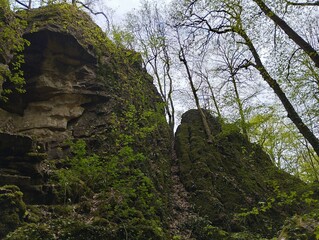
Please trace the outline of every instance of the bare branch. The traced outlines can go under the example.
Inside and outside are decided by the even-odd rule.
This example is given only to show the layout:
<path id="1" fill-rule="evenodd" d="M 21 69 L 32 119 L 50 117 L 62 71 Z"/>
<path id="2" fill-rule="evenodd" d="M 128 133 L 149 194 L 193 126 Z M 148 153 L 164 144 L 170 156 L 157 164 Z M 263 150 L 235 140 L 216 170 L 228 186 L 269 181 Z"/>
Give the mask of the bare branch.
<path id="1" fill-rule="evenodd" d="M 287 35 L 293 41 L 301 48 L 302 48 L 307 55 L 311 58 L 317 68 L 319 68 L 319 53 L 307 42 L 295 31 L 281 18 L 277 15 L 267 6 L 263 0 L 253 0 L 260 8 L 266 15 L 268 17 L 273 20 L 273 22 L 279 26 Z"/>
<path id="2" fill-rule="evenodd" d="M 293 2 L 286 0 L 287 5 L 298 6 L 319 6 L 319 1 L 311 2 L 302 2 L 304 3 Z"/>
<path id="3" fill-rule="evenodd" d="M 27 9 L 30 9 L 30 7 L 22 2 L 18 0 L 16 0 L 14 1 L 21 5 Z M 30 4 L 29 3 L 29 5 L 30 5 Z"/>
<path id="4" fill-rule="evenodd" d="M 107 15 L 104 12 L 100 11 L 101 12 L 96 12 L 91 9 L 90 7 L 83 3 L 84 2 L 78 1 L 77 0 L 74 2 L 79 4 L 86 9 L 89 10 L 90 13 L 94 15 L 100 15 L 104 16 L 105 20 L 106 18 L 107 26 L 108 31 L 110 27 L 109 17 L 108 19 Z M 72 0 L 73 3 L 74 0 Z"/>

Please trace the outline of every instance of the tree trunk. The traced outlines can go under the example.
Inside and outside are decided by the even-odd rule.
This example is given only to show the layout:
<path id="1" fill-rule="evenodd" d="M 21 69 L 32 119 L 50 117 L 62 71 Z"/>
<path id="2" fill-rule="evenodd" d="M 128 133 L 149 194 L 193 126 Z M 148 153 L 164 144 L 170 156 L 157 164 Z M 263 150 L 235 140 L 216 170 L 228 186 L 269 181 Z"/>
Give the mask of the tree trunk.
<path id="1" fill-rule="evenodd" d="M 233 30 L 236 32 L 244 39 L 246 44 L 250 50 L 255 60 L 256 65 L 256 69 L 259 71 L 263 78 L 273 90 L 277 96 L 281 101 L 288 114 L 288 116 L 298 129 L 303 136 L 311 145 L 318 156 L 319 156 L 319 140 L 314 134 L 303 122 L 303 121 L 296 111 L 291 103 L 279 85 L 276 80 L 272 78 L 264 66 L 257 51 L 254 46 L 250 39 L 246 33 L 243 29 Z"/>
<path id="2" fill-rule="evenodd" d="M 234 74 L 233 70 L 231 66 L 228 66 L 232 69 L 230 69 L 231 75 L 231 80 L 234 87 L 235 95 L 235 100 L 238 106 L 239 113 L 240 117 L 240 123 L 243 133 L 243 134 L 248 140 L 248 137 L 247 126 L 244 112 L 243 107 L 242 101 L 241 100 L 239 94 L 235 77 L 235 72 Z"/>
<path id="3" fill-rule="evenodd" d="M 211 93 L 211 95 L 215 108 L 216 109 L 219 120 L 222 121 L 222 116 L 217 102 L 214 92 L 214 90 L 209 81 L 209 79 L 205 78 L 208 86 Z"/>
<path id="4" fill-rule="evenodd" d="M 201 117 L 205 132 L 207 136 L 207 141 L 210 143 L 212 143 L 212 135 L 211 130 L 208 123 L 206 116 L 202 109 L 200 105 L 199 99 L 198 97 L 196 88 L 195 88 L 193 80 L 190 69 L 189 68 L 188 63 L 185 56 L 184 50 L 182 46 L 180 46 L 180 61 L 182 62 L 185 67 L 187 75 L 191 88 L 192 94 L 193 94 L 196 106 L 201 116 Z"/>
<path id="5" fill-rule="evenodd" d="M 313 47 L 307 42 L 298 34 L 282 19 L 273 12 L 263 1 L 264 0 L 253 0 L 268 17 L 274 21 L 274 23 L 278 25 L 289 37 L 291 39 L 302 49 L 303 49 L 306 54 L 311 58 L 317 68 L 319 68 L 319 55 Z"/>

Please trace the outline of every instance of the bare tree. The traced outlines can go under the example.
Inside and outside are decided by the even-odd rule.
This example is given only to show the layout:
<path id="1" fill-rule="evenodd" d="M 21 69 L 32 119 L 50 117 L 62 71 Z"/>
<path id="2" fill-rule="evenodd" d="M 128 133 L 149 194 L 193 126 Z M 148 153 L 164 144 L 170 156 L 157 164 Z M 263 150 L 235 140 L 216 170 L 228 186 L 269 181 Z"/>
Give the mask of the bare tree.
<path id="1" fill-rule="evenodd" d="M 175 122 L 175 111 L 173 97 L 173 93 L 174 89 L 173 86 L 172 63 L 171 58 L 168 27 L 161 11 L 156 4 L 151 4 L 150 2 L 144 1 L 140 10 L 135 13 L 130 13 L 128 17 L 127 17 L 125 30 L 133 36 L 135 40 L 134 50 L 142 52 L 145 66 L 153 76 L 155 80 L 160 94 L 165 103 L 165 110 L 172 135 L 174 134 Z"/>
<path id="2" fill-rule="evenodd" d="M 177 36 L 177 40 L 179 51 L 179 58 L 185 69 L 187 78 L 189 83 L 194 100 L 197 108 L 200 114 L 204 128 L 207 138 L 208 142 L 211 143 L 213 142 L 212 133 L 210 128 L 208 122 L 207 118 L 201 106 L 198 94 L 198 88 L 195 87 L 194 76 L 193 78 L 194 74 L 192 72 L 191 68 L 186 55 L 186 52 L 191 45 L 189 41 L 188 43 L 187 40 L 183 42 L 182 41 L 180 34 L 178 29 L 176 29 Z"/>
<path id="3" fill-rule="evenodd" d="M 302 135 L 307 139 L 319 157 L 319 141 L 315 134 L 309 128 L 304 122 L 285 93 L 276 79 L 271 76 L 264 64 L 253 42 L 244 28 L 242 20 L 242 14 L 243 8 L 239 0 L 232 2 L 224 1 L 216 3 L 216 8 L 211 8 L 213 3 L 201 4 L 202 9 L 201 13 L 196 7 L 196 4 L 201 1 L 193 0 L 188 5 L 182 19 L 180 26 L 190 28 L 194 31 L 205 31 L 209 34 L 217 35 L 220 34 L 236 34 L 239 38 L 237 42 L 247 47 L 255 61 L 246 60 L 245 67 L 254 67 L 259 72 L 263 79 L 275 93 L 280 100 L 288 115 L 288 116 Z M 299 44 L 306 49 L 312 60 L 316 63 L 318 59 L 316 54 L 309 54 L 314 52 L 312 47 L 308 52 L 307 48 L 309 45 L 302 42 Z M 289 34 L 295 34 L 289 29 Z M 295 38 L 295 35 L 291 36 Z"/>
<path id="4" fill-rule="evenodd" d="M 286 5 L 299 6 L 319 6 L 319 1 L 315 1 L 311 2 L 307 1 L 308 2 L 304 2 L 298 3 L 300 2 L 294 2 L 286 0 L 284 1 L 288 4 Z"/>
<path id="5" fill-rule="evenodd" d="M 260 8 L 266 15 L 268 17 L 273 20 L 273 22 L 281 28 L 289 37 L 292 40 L 302 49 L 303 49 L 306 54 L 311 58 L 317 68 L 319 68 L 319 53 L 306 41 L 295 31 L 288 25 L 286 21 L 285 21 L 281 18 L 273 11 L 267 6 L 263 0 L 253 0 Z M 318 2 L 315 4 L 319 6 Z"/>

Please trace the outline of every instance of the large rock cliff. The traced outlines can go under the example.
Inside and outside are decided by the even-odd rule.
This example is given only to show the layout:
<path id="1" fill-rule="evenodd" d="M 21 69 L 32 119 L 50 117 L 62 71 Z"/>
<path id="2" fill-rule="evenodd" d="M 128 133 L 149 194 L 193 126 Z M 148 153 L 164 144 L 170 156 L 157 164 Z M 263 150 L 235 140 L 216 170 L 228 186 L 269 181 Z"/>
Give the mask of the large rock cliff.
<path id="1" fill-rule="evenodd" d="M 213 142 L 207 142 L 200 116 L 196 110 L 191 110 L 184 114 L 175 139 L 176 156 L 173 151 L 171 133 L 165 119 L 163 103 L 150 77 L 142 67 L 140 55 L 110 41 L 86 14 L 67 4 L 54 4 L 47 7 L 14 13 L 0 1 L 0 81 L 1 85 L 0 118 L 0 185 L 7 185 L 0 188 L 0 238 L 11 239 L 84 239 L 253 239 L 276 236 L 285 219 L 295 214 L 303 214 L 317 205 L 316 192 L 296 178 L 277 169 L 261 149 L 244 138 L 234 126 L 221 125 L 219 121 L 206 112 L 213 135 Z M 296 216 L 287 222 L 280 235 L 284 238 L 296 236 L 294 231 L 305 232 L 313 238 L 318 221 L 312 216 Z"/>
<path id="2" fill-rule="evenodd" d="M 7 71 L 1 71 L 2 87 L 2 100 L 0 106 L 0 185 L 13 184 L 18 186 L 24 194 L 24 201 L 30 204 L 46 204 L 39 208 L 30 209 L 25 213 L 24 220 L 30 223 L 29 228 L 38 228 L 31 224 L 40 224 L 39 219 L 53 222 L 49 223 L 59 229 L 60 234 L 59 239 L 64 239 L 64 234 L 74 231 L 75 239 L 97 239 L 97 236 L 116 239 L 132 238 L 137 239 L 162 238 L 168 233 L 165 229 L 168 201 L 168 186 L 171 144 L 171 135 L 164 116 L 163 103 L 150 77 L 142 66 L 140 54 L 125 49 L 120 45 L 114 45 L 92 21 L 89 16 L 71 5 L 61 4 L 12 14 L 8 8 L 1 9 L 7 14 L 1 20 L 0 29 L 12 34 L 11 38 L 21 38 L 25 43 L 18 55 L 14 46 L 2 46 L 1 57 L 1 67 Z M 33 239 L 52 239 L 57 232 L 47 229 L 42 233 L 34 233 Z M 16 70 L 24 72 L 25 83 L 18 88 L 13 77 Z M 6 23 L 16 19 L 23 21 L 24 25 L 17 28 Z M 66 221 L 71 222 L 76 230 L 67 230 Z M 78 206 L 76 217 L 68 206 Z M 19 232 L 9 238 L 22 239 Z M 1 228 L 0 233 L 2 237 L 9 228 Z M 51 217 L 57 212 L 56 207 L 62 213 Z M 1 40 L 9 37 L 1 34 Z M 17 55 L 21 60 L 17 66 Z M 15 226 L 22 222 L 20 218 Z M 54 222 L 62 218 L 63 222 Z M 90 231 L 100 232 L 94 234 Z M 87 237 L 93 234 L 93 238 Z"/>

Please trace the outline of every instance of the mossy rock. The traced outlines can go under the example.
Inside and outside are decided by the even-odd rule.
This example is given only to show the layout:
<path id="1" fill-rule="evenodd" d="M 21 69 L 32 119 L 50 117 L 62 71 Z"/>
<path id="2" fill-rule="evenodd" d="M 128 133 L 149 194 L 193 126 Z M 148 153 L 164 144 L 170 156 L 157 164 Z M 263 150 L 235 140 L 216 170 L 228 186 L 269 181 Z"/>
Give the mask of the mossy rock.
<path id="1" fill-rule="evenodd" d="M 191 110 L 183 114 L 181 124 L 176 131 L 176 149 L 180 170 L 180 178 L 186 189 L 190 194 L 191 200 L 200 216 L 205 216 L 212 226 L 218 227 L 228 232 L 245 232 L 259 234 L 263 237 L 273 237 L 283 224 L 286 218 L 307 208 L 305 203 L 298 200 L 298 195 L 302 196 L 308 187 L 300 180 L 276 168 L 266 153 L 257 145 L 249 142 L 247 138 L 242 135 L 236 126 L 221 124 L 205 110 L 213 136 L 213 141 L 208 143 L 199 111 Z M 294 205 L 284 198 L 293 199 Z"/>
<path id="2" fill-rule="evenodd" d="M 186 223 L 184 227 L 188 229 L 191 229 L 191 239 L 202 240 L 210 240 L 214 239 L 223 240 L 228 240 L 229 238 L 229 233 L 222 229 L 218 227 L 212 225 L 210 221 L 207 218 L 203 217 L 200 217 L 196 218 L 190 219 L 190 221 Z"/>
<path id="3" fill-rule="evenodd" d="M 17 186 L 11 185 L 6 185 L 1 187 L 0 188 L 0 210 L 1 214 L 0 221 L 0 238 L 4 237 L 8 232 L 12 231 L 22 224 L 24 215 L 25 215 L 26 207 L 22 199 L 23 194 Z"/>
<path id="4" fill-rule="evenodd" d="M 13 232 L 8 234 L 4 239 L 7 240 L 30 240 L 28 239 L 37 240 L 41 240 L 45 239 L 47 240 L 51 240 L 55 239 L 53 234 L 50 229 L 48 225 L 44 224 L 39 224 L 31 223 L 23 226 L 19 228 Z"/>
<path id="5" fill-rule="evenodd" d="M 246 240 L 250 239 L 259 240 L 267 240 L 267 239 L 260 236 L 261 235 L 256 235 L 255 233 L 247 232 L 237 232 L 239 233 L 234 233 L 230 234 L 229 240 Z"/>
<path id="6" fill-rule="evenodd" d="M 292 240 L 296 239 L 305 240 L 314 240 L 319 239 L 319 215 L 315 214 L 317 215 L 310 216 L 312 215 L 306 215 L 300 216 L 296 215 L 286 221 L 282 231 L 281 232 L 278 238 L 280 240 L 284 239 L 287 240 Z"/>

